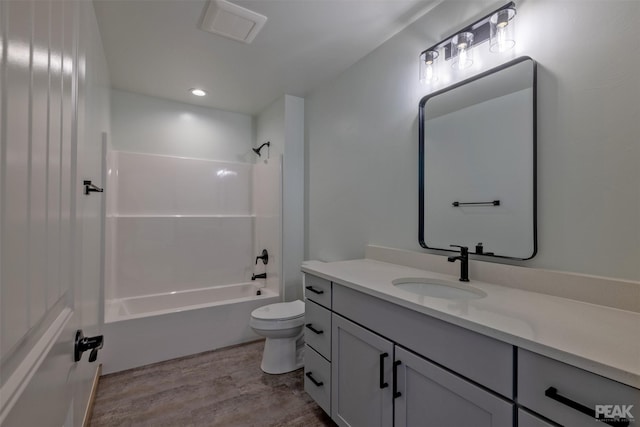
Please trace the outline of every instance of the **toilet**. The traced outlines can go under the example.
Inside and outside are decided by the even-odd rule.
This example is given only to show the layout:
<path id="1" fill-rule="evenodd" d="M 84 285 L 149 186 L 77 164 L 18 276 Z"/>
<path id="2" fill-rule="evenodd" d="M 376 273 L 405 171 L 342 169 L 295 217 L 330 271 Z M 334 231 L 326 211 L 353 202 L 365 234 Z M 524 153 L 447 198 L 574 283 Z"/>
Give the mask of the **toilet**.
<path id="1" fill-rule="evenodd" d="M 305 305 L 303 301 L 297 299 L 296 301 L 272 304 L 258 308 L 252 311 L 250 321 L 250 326 L 257 334 L 266 338 L 261 367 L 264 372 L 270 374 L 281 374 L 293 371 L 302 367 L 304 346 L 303 332 Z"/>

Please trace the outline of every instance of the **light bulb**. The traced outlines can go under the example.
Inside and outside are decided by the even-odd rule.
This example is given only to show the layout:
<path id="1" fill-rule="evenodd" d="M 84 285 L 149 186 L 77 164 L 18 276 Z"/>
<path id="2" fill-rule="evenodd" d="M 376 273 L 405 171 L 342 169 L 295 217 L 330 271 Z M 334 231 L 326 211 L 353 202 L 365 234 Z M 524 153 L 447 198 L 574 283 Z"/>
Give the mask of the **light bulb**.
<path id="1" fill-rule="evenodd" d="M 466 68 L 466 65 L 468 61 L 467 47 L 466 44 L 463 44 L 458 46 L 458 54 L 459 58 L 458 61 L 458 69 L 462 70 L 462 69 Z"/>
<path id="2" fill-rule="evenodd" d="M 435 69 L 436 65 L 436 60 L 439 55 L 439 52 L 435 50 L 429 50 L 420 55 L 420 83 L 427 84 L 437 80 L 438 77 Z"/>
<path id="3" fill-rule="evenodd" d="M 468 68 L 473 64 L 473 57 L 471 49 L 474 38 L 474 34 L 471 32 L 463 32 L 454 36 L 451 43 L 453 48 L 454 56 L 457 56 L 457 60 L 453 62 L 452 66 L 460 70 Z"/>
<path id="4" fill-rule="evenodd" d="M 204 90 L 196 88 L 193 88 L 189 90 L 190 93 L 196 96 L 202 97 L 206 95 L 207 94 Z"/>
<path id="5" fill-rule="evenodd" d="M 432 80 L 434 76 L 433 69 L 433 64 L 431 63 L 426 63 L 425 75 L 425 79 L 426 81 L 430 81 Z"/>
<path id="6" fill-rule="evenodd" d="M 503 52 L 507 49 L 506 46 L 506 23 L 502 23 L 497 26 L 497 36 L 498 50 L 499 52 Z"/>

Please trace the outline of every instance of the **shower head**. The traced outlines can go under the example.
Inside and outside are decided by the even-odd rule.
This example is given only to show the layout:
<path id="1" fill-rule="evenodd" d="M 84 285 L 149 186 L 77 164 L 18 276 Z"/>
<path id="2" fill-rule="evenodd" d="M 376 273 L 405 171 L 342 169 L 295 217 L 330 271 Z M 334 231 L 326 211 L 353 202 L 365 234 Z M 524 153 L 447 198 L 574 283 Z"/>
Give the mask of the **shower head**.
<path id="1" fill-rule="evenodd" d="M 260 158 L 261 154 L 261 151 L 264 146 L 270 147 L 270 143 L 269 141 L 264 143 L 257 148 L 252 148 L 252 149 Z"/>

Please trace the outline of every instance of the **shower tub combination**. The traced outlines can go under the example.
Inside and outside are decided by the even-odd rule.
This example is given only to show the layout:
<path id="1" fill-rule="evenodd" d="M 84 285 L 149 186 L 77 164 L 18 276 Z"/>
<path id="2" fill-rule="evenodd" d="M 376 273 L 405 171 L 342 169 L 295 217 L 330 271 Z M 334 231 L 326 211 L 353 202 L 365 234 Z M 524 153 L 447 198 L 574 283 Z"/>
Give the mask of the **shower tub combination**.
<path id="1" fill-rule="evenodd" d="M 240 164 L 112 151 L 110 155 L 109 198 L 107 202 L 104 348 L 101 353 L 104 374 L 250 341 L 261 338 L 249 327 L 250 312 L 259 307 L 281 301 L 279 265 L 274 260 L 280 259 L 278 194 L 274 195 L 267 186 L 277 189 L 280 172 L 279 164 Z M 255 255 L 268 248 L 270 262 L 254 264 Z M 252 274 L 267 272 L 267 279 L 250 280 Z"/>

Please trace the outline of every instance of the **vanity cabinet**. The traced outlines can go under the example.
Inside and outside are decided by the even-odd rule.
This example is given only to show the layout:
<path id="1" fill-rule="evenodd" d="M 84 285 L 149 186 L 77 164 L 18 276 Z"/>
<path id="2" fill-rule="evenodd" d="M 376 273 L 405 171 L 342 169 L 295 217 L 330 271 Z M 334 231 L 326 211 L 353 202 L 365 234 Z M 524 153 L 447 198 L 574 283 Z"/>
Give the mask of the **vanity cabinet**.
<path id="1" fill-rule="evenodd" d="M 313 328 L 304 328 L 307 345 L 305 360 L 305 389 L 338 425 L 354 427 L 403 427 L 407 426 L 446 427 L 579 427 L 628 426 L 632 423 L 595 420 L 595 405 L 634 405 L 632 414 L 636 414 L 640 405 L 640 390 L 436 318 L 358 290 L 306 274 L 306 280 L 320 293 L 307 293 L 307 323 Z"/>
<path id="2" fill-rule="evenodd" d="M 331 319 L 332 285 L 330 281 L 311 275 L 305 275 L 305 320 L 304 335 L 305 343 L 304 366 L 304 389 L 328 415 L 331 415 L 331 339 Z"/>

